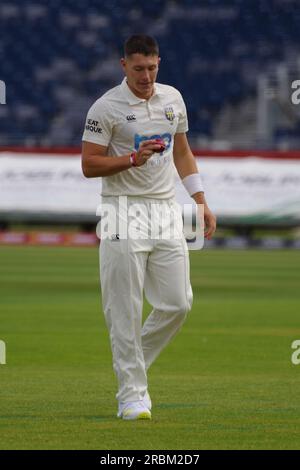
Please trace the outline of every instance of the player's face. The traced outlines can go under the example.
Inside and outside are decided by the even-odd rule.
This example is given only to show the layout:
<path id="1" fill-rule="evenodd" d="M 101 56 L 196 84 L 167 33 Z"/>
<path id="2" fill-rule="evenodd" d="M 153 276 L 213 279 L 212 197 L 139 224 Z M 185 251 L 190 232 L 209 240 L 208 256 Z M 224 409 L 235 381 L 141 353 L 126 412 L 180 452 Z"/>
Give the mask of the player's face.
<path id="1" fill-rule="evenodd" d="M 156 80 L 160 58 L 156 55 L 146 56 L 142 54 L 136 53 L 120 60 L 127 78 L 128 85 L 133 92 L 135 94 L 139 97 L 146 99 L 150 98 L 153 92 L 153 87 Z"/>

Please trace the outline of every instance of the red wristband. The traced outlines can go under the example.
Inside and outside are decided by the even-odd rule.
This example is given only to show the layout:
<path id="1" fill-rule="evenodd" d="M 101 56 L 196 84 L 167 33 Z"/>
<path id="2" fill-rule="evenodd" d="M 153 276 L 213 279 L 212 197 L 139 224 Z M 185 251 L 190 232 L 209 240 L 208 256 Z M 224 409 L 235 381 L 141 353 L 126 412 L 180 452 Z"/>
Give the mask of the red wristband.
<path id="1" fill-rule="evenodd" d="M 136 157 L 137 153 L 136 152 L 132 152 L 130 155 L 130 158 L 131 166 L 136 167 L 137 165 Z"/>

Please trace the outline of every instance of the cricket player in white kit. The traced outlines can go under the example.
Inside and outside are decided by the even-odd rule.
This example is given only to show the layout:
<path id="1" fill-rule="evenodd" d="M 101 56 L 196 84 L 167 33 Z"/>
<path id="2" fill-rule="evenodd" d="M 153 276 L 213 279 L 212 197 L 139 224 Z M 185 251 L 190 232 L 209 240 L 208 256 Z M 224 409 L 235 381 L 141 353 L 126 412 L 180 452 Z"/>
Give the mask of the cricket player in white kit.
<path id="1" fill-rule="evenodd" d="M 188 126 L 185 104 L 179 91 L 170 86 L 157 83 L 156 79 L 160 62 L 158 46 L 154 38 L 143 35 L 134 35 L 126 41 L 121 62 L 125 75 L 123 82 L 100 97 L 89 110 L 83 136 L 82 167 L 85 177 L 102 177 L 102 203 L 111 204 L 119 216 L 119 196 L 126 196 L 128 212 L 137 202 L 147 209 L 152 219 L 159 220 L 159 211 L 162 206 L 174 209 L 172 222 L 176 235 L 165 239 L 157 236 L 138 238 L 120 237 L 118 233 L 113 237 L 103 239 L 100 244 L 100 272 L 103 308 L 110 336 L 114 370 L 118 380 L 118 417 L 125 419 L 151 419 L 151 400 L 148 392 L 147 371 L 162 350 L 180 329 L 192 304 L 192 292 L 189 275 L 189 256 L 182 230 L 182 219 L 174 198 L 175 191 L 174 184 L 175 167 L 187 190 L 197 203 L 204 205 L 205 238 L 211 239 L 216 227 L 216 220 L 206 203 L 198 169 L 186 137 Z M 153 309 L 142 326 L 143 292 Z M 147 227 L 145 219 L 141 225 Z"/>

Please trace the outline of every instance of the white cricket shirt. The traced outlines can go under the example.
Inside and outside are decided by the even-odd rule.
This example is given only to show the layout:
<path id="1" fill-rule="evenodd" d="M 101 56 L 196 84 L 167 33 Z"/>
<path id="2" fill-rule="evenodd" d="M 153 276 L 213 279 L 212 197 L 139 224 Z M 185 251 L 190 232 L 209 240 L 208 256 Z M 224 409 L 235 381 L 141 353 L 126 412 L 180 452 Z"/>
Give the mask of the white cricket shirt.
<path id="1" fill-rule="evenodd" d="M 139 98 L 129 89 L 125 77 L 121 84 L 108 91 L 93 104 L 88 113 L 82 140 L 108 147 L 108 155 L 118 157 L 138 149 L 141 141 L 160 138 L 166 143 L 166 149 L 160 154 L 155 153 L 142 167 L 133 167 L 113 175 L 102 178 L 102 196 L 116 196 L 120 195 L 148 197 L 162 199 L 174 198 L 174 184 L 175 168 L 173 160 L 173 154 L 174 134 L 179 133 L 184 133 L 188 131 L 188 123 L 185 104 L 179 91 L 172 86 L 156 83 L 154 87 L 154 93 L 149 100 Z"/>

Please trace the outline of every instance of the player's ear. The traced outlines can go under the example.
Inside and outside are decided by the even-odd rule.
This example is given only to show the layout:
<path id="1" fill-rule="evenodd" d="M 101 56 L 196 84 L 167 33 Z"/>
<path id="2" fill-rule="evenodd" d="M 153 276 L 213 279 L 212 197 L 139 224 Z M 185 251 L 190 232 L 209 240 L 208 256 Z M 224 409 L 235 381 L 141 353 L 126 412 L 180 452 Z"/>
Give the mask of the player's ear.
<path id="1" fill-rule="evenodd" d="M 123 69 L 125 70 L 126 64 L 126 59 L 125 58 L 121 58 L 120 61 L 120 63 Z"/>

